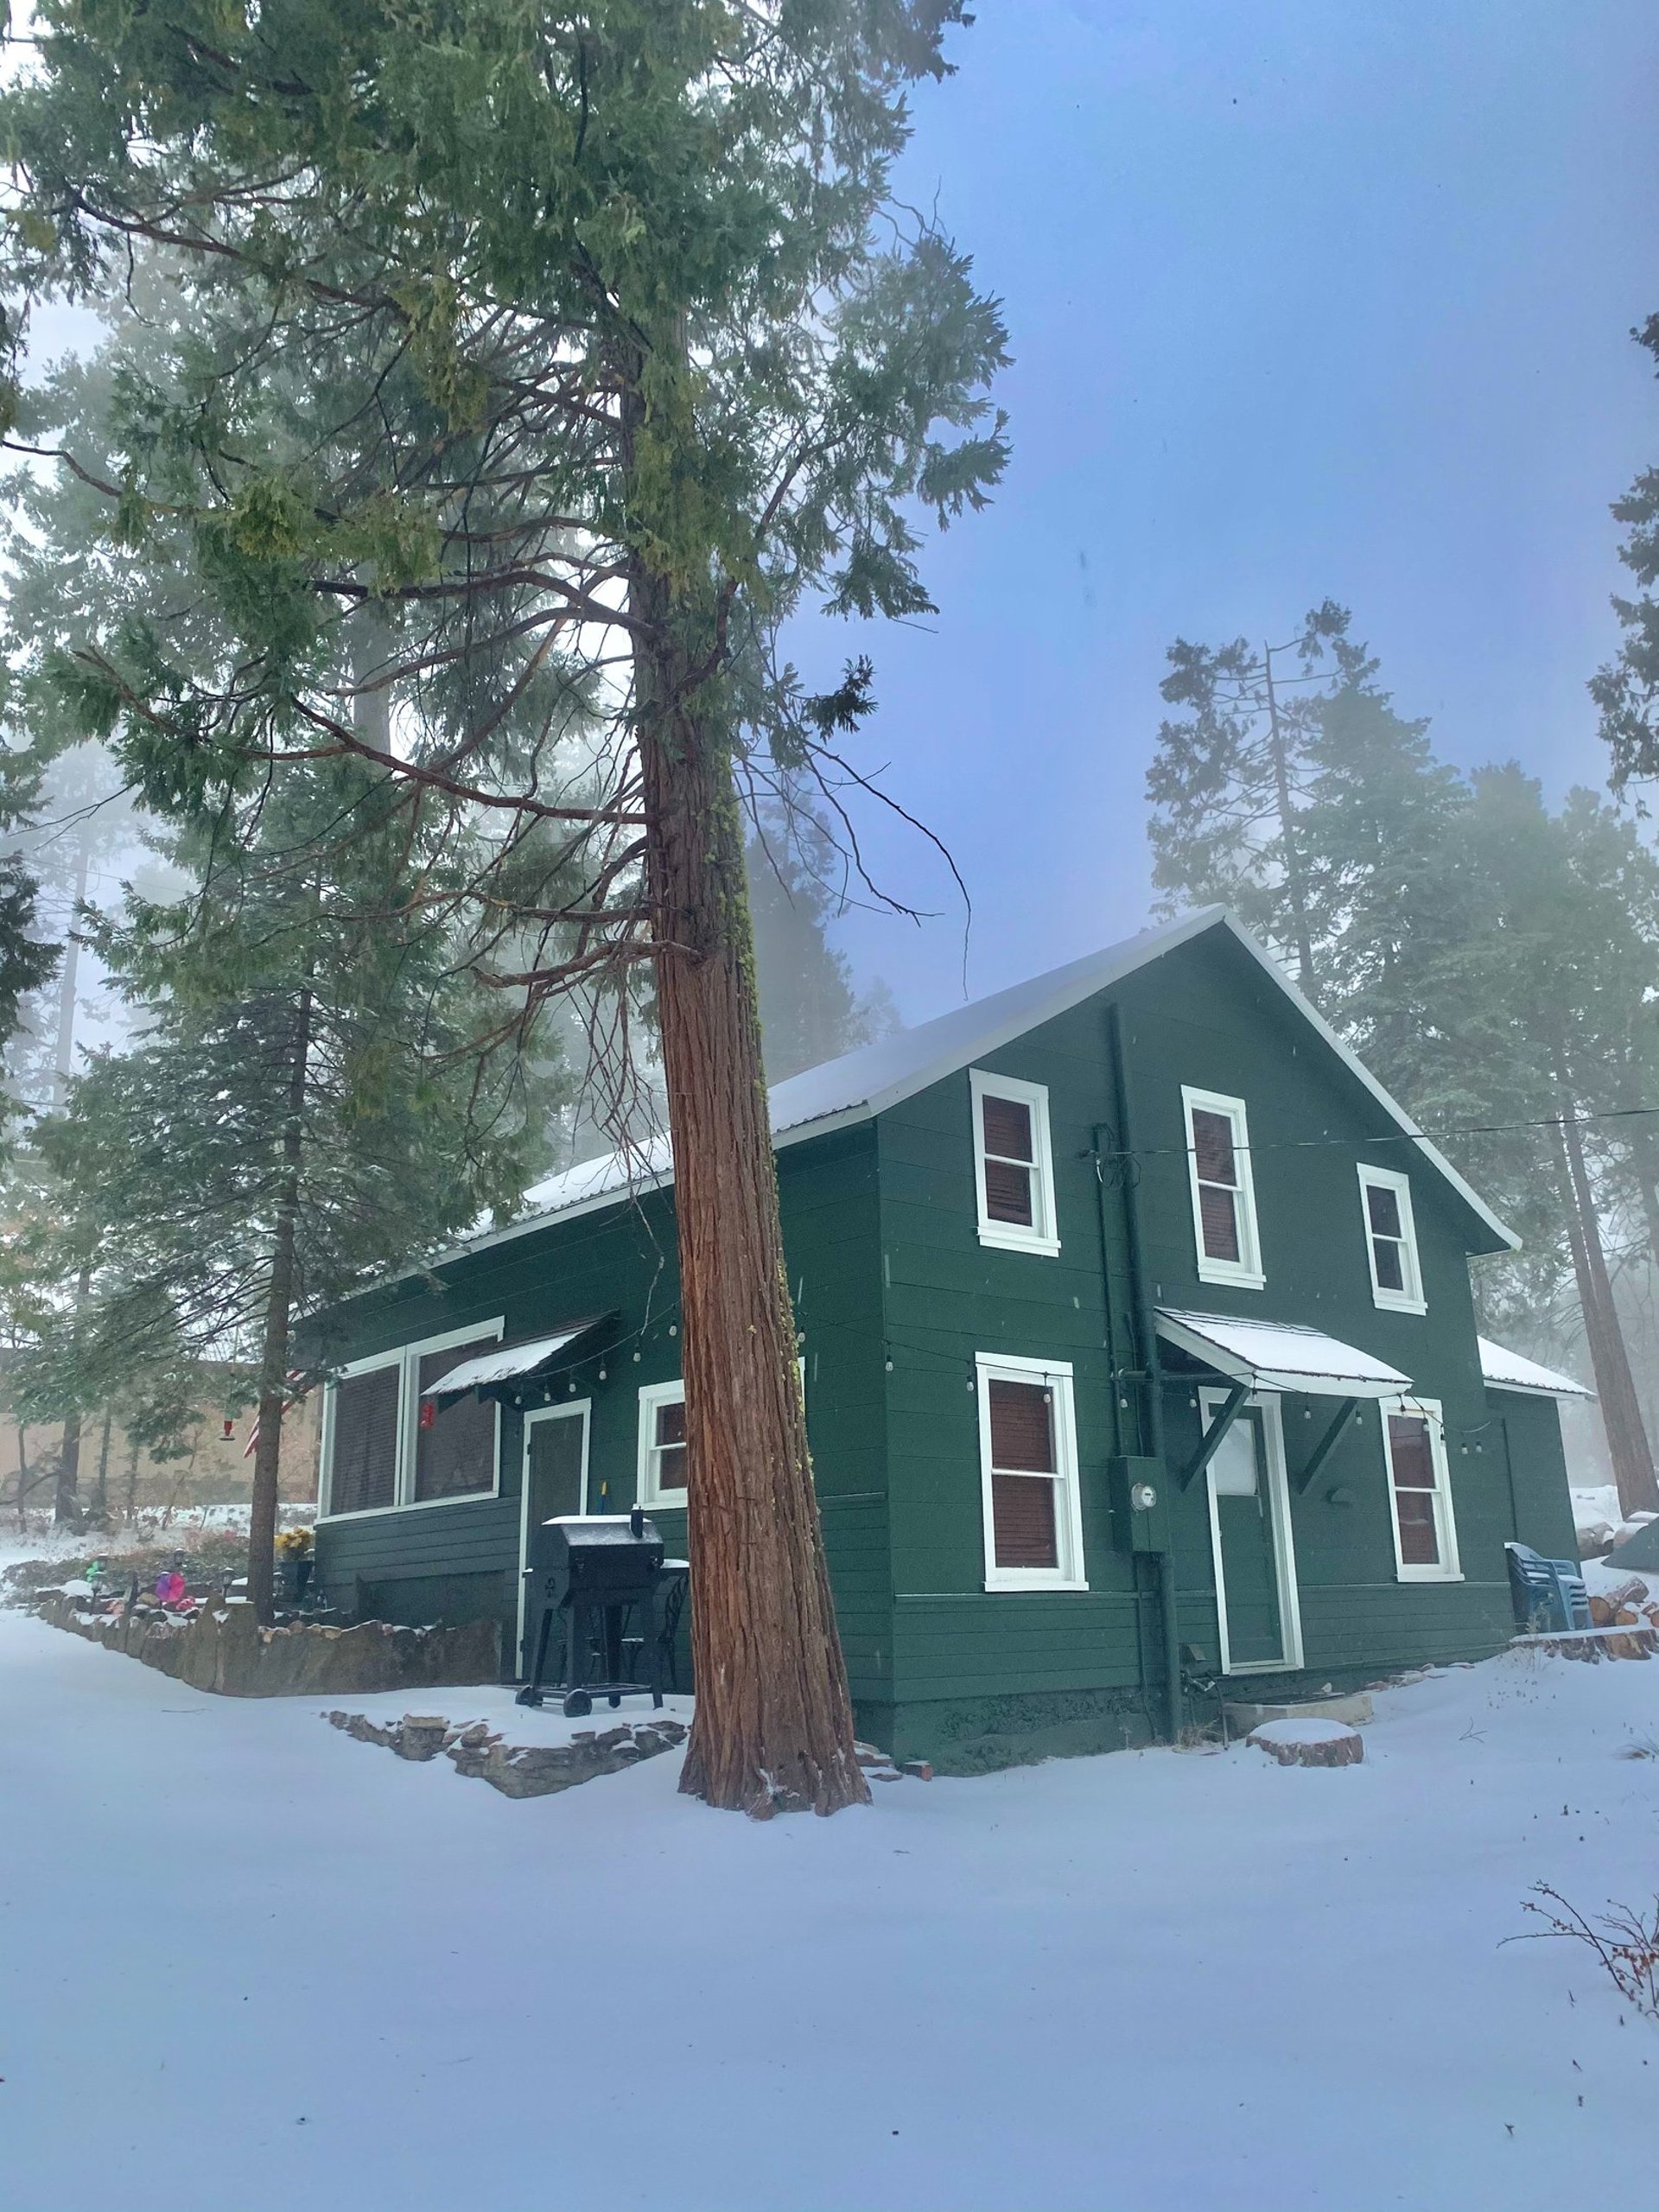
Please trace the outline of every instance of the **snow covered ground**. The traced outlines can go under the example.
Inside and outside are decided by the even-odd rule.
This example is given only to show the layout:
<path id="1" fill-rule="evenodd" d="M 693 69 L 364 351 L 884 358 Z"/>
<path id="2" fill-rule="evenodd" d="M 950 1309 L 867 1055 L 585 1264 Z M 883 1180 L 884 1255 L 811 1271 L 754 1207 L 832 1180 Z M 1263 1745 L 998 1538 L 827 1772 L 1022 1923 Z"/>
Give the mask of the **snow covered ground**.
<path id="1" fill-rule="evenodd" d="M 1620 1752 L 1659 1741 L 1659 1663 L 1589 1666 L 1518 1654 L 1384 1694 L 1357 1769 L 1287 1770 L 1249 1748 L 1058 1762 L 982 1780 L 880 1784 L 872 1811 L 753 1826 L 677 1797 L 676 1754 L 559 1796 L 515 1802 L 439 1764 L 414 1766 L 322 1725 L 323 1700 L 214 1700 L 14 1611 L 0 1611 L 0 2199 L 14 2212 L 116 2200 L 134 2212 L 187 2202 L 264 2212 L 1099 2212 L 1178 2201 L 1214 2208 L 1541 2208 L 1642 2184 L 1659 2107 L 1659 2026 L 1629 2013 L 1576 1946 L 1502 1942 L 1528 1927 L 1521 1901 L 1542 1879 L 1587 1909 L 1659 1888 L 1659 1760 Z M 505 1694 L 455 1691 L 346 1700 L 355 1710 L 504 1716 Z M 517 1741 L 567 1725 L 513 1713 Z"/>

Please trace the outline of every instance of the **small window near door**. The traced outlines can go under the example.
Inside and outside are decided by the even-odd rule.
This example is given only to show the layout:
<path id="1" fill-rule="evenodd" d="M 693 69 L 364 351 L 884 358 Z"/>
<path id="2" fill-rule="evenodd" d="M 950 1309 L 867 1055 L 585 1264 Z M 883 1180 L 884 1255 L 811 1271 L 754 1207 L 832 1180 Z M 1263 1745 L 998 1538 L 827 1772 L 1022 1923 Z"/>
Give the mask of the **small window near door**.
<path id="1" fill-rule="evenodd" d="M 1393 1504 L 1393 1525 L 1398 1577 L 1402 1580 L 1454 1580 L 1461 1579 L 1440 1409 L 1437 1402 L 1414 1398 L 1382 1401 L 1381 1408 Z"/>
<path id="2" fill-rule="evenodd" d="M 1262 1270 L 1245 1105 L 1243 1101 L 1184 1086 L 1183 1094 L 1198 1270 L 1200 1280 L 1260 1288 L 1265 1279 Z"/>
<path id="3" fill-rule="evenodd" d="M 980 1432 L 988 1589 L 1084 1588 L 1071 1366 L 980 1356 L 978 1361 Z"/>
<path id="4" fill-rule="evenodd" d="M 1363 1164 L 1357 1168 L 1374 1303 L 1380 1308 L 1421 1313 L 1426 1313 L 1414 1221 L 1409 1180 L 1404 1173 Z"/>
<path id="5" fill-rule="evenodd" d="M 683 1382 L 679 1380 L 642 1389 L 639 1393 L 639 1455 L 638 1495 L 640 1504 L 685 1505 L 688 1492 L 687 1453 Z"/>
<path id="6" fill-rule="evenodd" d="M 328 1482 L 328 1511 L 331 1516 L 387 1508 L 395 1503 L 397 1475 L 401 1355 L 365 1372 L 345 1376 L 331 1386 L 333 1397 Z"/>
<path id="7" fill-rule="evenodd" d="M 1046 1090 L 1044 1087 L 970 1070 L 970 1090 L 973 1106 L 980 1242 L 987 1245 L 1055 1255 L 1060 1249 L 1057 1235 Z"/>

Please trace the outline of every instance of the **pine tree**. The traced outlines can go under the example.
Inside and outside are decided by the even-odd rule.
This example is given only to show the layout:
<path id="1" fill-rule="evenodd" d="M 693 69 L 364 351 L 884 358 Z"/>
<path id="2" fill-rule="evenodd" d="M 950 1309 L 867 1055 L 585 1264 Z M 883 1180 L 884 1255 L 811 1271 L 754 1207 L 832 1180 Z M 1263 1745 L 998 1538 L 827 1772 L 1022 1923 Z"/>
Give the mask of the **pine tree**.
<path id="1" fill-rule="evenodd" d="M 1318 987 L 1306 854 L 1298 817 L 1306 800 L 1310 745 L 1319 727 L 1319 689 L 1362 683 L 1370 665 L 1348 639 L 1349 613 L 1328 601 L 1307 614 L 1299 637 L 1281 645 L 1255 648 L 1242 637 L 1217 649 L 1177 639 L 1167 652 L 1170 671 L 1160 687 L 1166 702 L 1189 709 L 1184 719 L 1165 719 L 1147 783 L 1155 886 L 1163 895 L 1160 912 L 1215 902 L 1228 903 L 1293 954 L 1301 988 L 1317 1001 Z"/>
<path id="2" fill-rule="evenodd" d="M 1618 656 L 1592 678 L 1589 690 L 1600 711 L 1601 733 L 1611 752 L 1614 791 L 1659 777 L 1659 467 L 1644 470 L 1611 511 L 1627 531 L 1619 556 L 1639 586 L 1635 598 L 1614 597 L 1613 605 L 1624 635 Z M 1631 334 L 1659 364 L 1659 314 Z"/>
<path id="3" fill-rule="evenodd" d="M 651 963 L 674 1150 L 686 1378 L 697 1710 L 683 1785 L 752 1812 L 863 1799 L 810 1478 L 762 1078 L 736 770 L 757 750 L 789 773 L 831 768 L 871 702 L 867 671 L 812 698 L 766 649 L 780 620 L 807 600 L 864 617 L 922 611 L 915 517 L 946 521 L 984 504 L 1006 458 L 983 390 L 1006 355 L 1001 321 L 950 244 L 891 195 L 910 85 L 946 74 L 941 41 L 962 0 L 792 0 L 770 10 L 707 0 L 601 0 L 538 12 L 442 0 L 436 15 L 280 0 L 272 10 L 183 29 L 143 15 L 65 17 L 40 39 L 35 74 L 4 101 L 19 194 L 6 245 L 14 295 L 56 283 L 105 284 L 138 245 L 164 251 L 188 308 L 171 387 L 132 390 L 112 505 L 136 560 L 156 531 L 189 531 L 238 647 L 216 685 L 177 683 L 170 639 L 156 625 L 77 648 L 120 721 L 124 755 L 153 804 L 321 750 L 378 750 L 357 710 L 375 698 L 405 733 L 387 765 L 416 789 L 561 832 L 581 857 L 581 893 L 512 915 L 557 941 L 492 981 L 532 998 Z M 598 804 L 556 769 L 573 696 L 605 725 L 611 779 Z M 334 634 L 370 613 L 381 632 L 360 656 Z"/>
<path id="4" fill-rule="evenodd" d="M 477 1056 L 480 991 L 456 960 L 452 934 L 428 922 L 410 893 L 465 857 L 410 851 L 383 772 L 350 760 L 327 763 L 177 840 L 174 858 L 193 881 L 188 899 L 166 906 L 131 899 L 124 917 L 92 926 L 99 953 L 130 1001 L 141 1034 L 129 1051 L 101 1052 L 70 1087 L 69 1108 L 36 1134 L 64 1217 L 60 1277 L 79 1268 L 79 1289 L 23 1379 L 24 1404 L 73 1414 L 124 1397 L 138 1405 L 142 1433 L 158 1438 L 197 1409 L 205 1362 L 238 1363 L 258 1409 L 248 1586 L 260 1619 L 270 1619 L 278 1465 L 296 1314 L 336 1300 L 378 1272 L 452 1241 L 488 1209 L 509 1209 L 539 1167 L 543 1101 L 524 1096 L 522 1061 Z"/>

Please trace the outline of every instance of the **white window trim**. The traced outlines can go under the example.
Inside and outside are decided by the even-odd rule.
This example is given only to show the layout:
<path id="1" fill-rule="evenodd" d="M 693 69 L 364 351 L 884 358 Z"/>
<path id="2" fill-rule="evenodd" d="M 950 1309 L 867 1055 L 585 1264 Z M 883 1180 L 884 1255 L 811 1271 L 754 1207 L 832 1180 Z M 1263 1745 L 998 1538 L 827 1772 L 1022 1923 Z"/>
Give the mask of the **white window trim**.
<path id="1" fill-rule="evenodd" d="M 1402 1583 L 1455 1583 L 1463 1581 L 1441 1402 L 1411 1394 L 1378 1401 L 1390 1530 L 1396 1565 L 1396 1579 Z M 1389 1415 L 1425 1418 L 1428 1426 L 1431 1455 L 1435 1472 L 1435 1525 L 1443 1559 L 1435 1566 L 1408 1564 L 1402 1560 L 1389 1428 Z"/>
<path id="2" fill-rule="evenodd" d="M 984 1588 L 988 1592 L 1086 1592 L 1072 1370 L 1071 1363 L 980 1352 L 976 1355 L 985 1573 Z M 1053 1390 L 1057 1491 L 1055 1521 L 1059 1563 L 1055 1568 L 1003 1568 L 996 1564 L 988 1385 L 994 1380 L 1046 1383 Z"/>
<path id="3" fill-rule="evenodd" d="M 1057 1257 L 1061 1249 L 1057 1226 L 1052 1159 L 1048 1113 L 1048 1094 L 1046 1087 L 972 1068 L 969 1073 L 979 1242 L 988 1247 Z M 1029 1227 L 991 1219 L 988 1204 L 982 1101 L 987 1096 L 1025 1105 L 1031 1114 L 1033 1158 L 1031 1163 L 1033 1224 Z"/>
<path id="4" fill-rule="evenodd" d="M 582 1422 L 582 1465 L 580 1492 L 581 1511 L 588 1511 L 592 1430 L 592 1402 L 590 1398 L 567 1399 L 526 1412 L 524 1417 L 520 1478 L 521 1499 L 516 1653 L 522 1656 L 525 1636 L 528 1562 L 530 1456 L 534 1427 L 550 1420 L 580 1417 Z"/>
<path id="5" fill-rule="evenodd" d="M 655 1443 L 655 1413 L 663 1405 L 684 1402 L 684 1385 L 683 1377 L 639 1388 L 639 1395 L 636 1484 L 636 1502 L 642 1507 L 659 1506 L 664 1510 L 685 1510 L 690 1503 L 688 1488 L 659 1489 L 655 1479 L 658 1448 Z M 804 1408 L 806 1376 L 804 1356 L 796 1360 Z"/>
<path id="6" fill-rule="evenodd" d="M 1184 1134 L 1188 1169 L 1197 1271 L 1200 1281 L 1250 1288 L 1263 1288 L 1266 1279 L 1262 1267 L 1248 1126 L 1248 1109 L 1243 1099 L 1183 1084 L 1182 1090 Z M 1200 1193 L 1192 1117 L 1195 1108 L 1226 1116 L 1232 1122 L 1234 1154 L 1240 1177 L 1236 1195 L 1241 1258 L 1236 1262 L 1213 1258 L 1205 1252 Z"/>
<path id="7" fill-rule="evenodd" d="M 1378 1308 L 1422 1315 L 1427 1312 L 1408 1176 L 1404 1173 L 1362 1161 L 1357 1165 L 1361 1194 L 1362 1224 L 1374 1304 Z M 1397 1196 L 1402 1233 L 1401 1242 L 1405 1265 L 1406 1288 L 1397 1291 L 1379 1283 L 1376 1262 L 1376 1231 L 1372 1229 L 1367 1192 L 1372 1187 L 1387 1188 Z"/>
<path id="8" fill-rule="evenodd" d="M 1264 1477 L 1273 1522 L 1275 1573 L 1284 1655 L 1279 1661 L 1243 1662 L 1235 1670 L 1231 1660 L 1226 1604 L 1224 1568 L 1213 1457 L 1206 1468 L 1207 1502 L 1217 1608 L 1221 1673 L 1247 1675 L 1300 1671 L 1304 1662 L 1299 1585 L 1283 1436 L 1281 1402 L 1277 1393 L 1261 1393 L 1247 1397 L 1243 1406 L 1259 1411 L 1266 1465 Z M 1207 1432 L 1229 1398 L 1228 1389 L 1205 1386 L 1198 1392 L 1204 1428 Z"/>
<path id="9" fill-rule="evenodd" d="M 473 1343 L 499 1342 L 505 1332 L 505 1316 L 429 1337 L 346 1364 L 330 1378 L 325 1389 L 320 1466 L 320 1523 L 355 1521 L 391 1514 L 428 1510 L 500 1496 L 501 1406 L 496 1402 L 490 1485 L 485 1488 L 433 1499 L 416 1500 L 413 1496 L 419 1402 L 419 1362 L 426 1354 Z M 394 1499 L 392 1503 L 340 1513 L 321 1510 L 322 1499 L 332 1491 L 335 1393 L 338 1382 L 393 1364 L 400 1368 Z"/>
<path id="10" fill-rule="evenodd" d="M 663 1490 L 656 1484 L 657 1447 L 655 1441 L 656 1414 L 662 1406 L 684 1402 L 684 1386 L 683 1377 L 640 1388 L 638 1395 L 638 1445 L 636 1500 L 643 1508 L 657 1505 L 684 1510 L 690 1500 L 687 1487 Z"/>

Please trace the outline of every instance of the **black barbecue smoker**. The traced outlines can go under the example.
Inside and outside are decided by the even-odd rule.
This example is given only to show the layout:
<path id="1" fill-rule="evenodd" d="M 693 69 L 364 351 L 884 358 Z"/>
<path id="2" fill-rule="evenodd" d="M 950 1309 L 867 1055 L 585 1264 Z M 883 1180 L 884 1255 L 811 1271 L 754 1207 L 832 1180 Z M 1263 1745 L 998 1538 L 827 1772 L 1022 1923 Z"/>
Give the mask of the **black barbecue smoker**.
<path id="1" fill-rule="evenodd" d="M 548 1694 L 563 1694 L 563 1710 L 571 1718 L 590 1713 L 595 1697 L 604 1697 L 613 1708 L 624 1695 L 650 1694 L 655 1707 L 663 1704 L 656 1597 L 664 1560 L 664 1543 L 652 1522 L 638 1505 L 624 1515 L 557 1516 L 543 1524 L 549 1533 L 549 1571 L 542 1580 L 542 1608 L 531 1676 L 518 1694 L 517 1703 L 538 1707 Z M 563 1615 L 563 1675 L 561 1681 L 543 1686 L 555 1621 Z M 637 1642 L 646 1681 L 623 1678 L 624 1652 Z M 638 1610 L 639 1636 L 625 1638 L 628 1614 Z"/>

